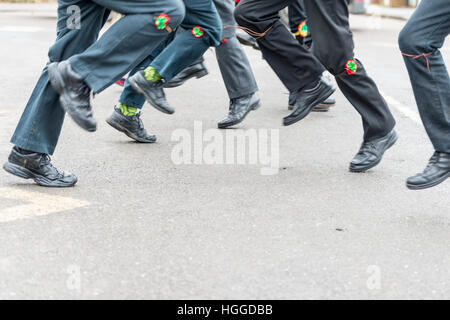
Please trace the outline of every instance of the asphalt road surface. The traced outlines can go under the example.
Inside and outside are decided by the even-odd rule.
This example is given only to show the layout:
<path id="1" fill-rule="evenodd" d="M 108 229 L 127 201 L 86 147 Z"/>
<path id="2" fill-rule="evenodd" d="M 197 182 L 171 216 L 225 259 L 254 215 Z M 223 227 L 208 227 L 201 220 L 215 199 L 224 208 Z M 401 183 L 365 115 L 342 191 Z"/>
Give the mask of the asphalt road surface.
<path id="1" fill-rule="evenodd" d="M 54 159 L 56 166 L 77 174 L 80 183 L 72 189 L 45 189 L 0 171 L 0 299 L 31 298 L 105 299 L 110 298 L 206 299 L 361 298 L 365 299 L 400 298 L 450 298 L 450 182 L 426 191 L 414 192 L 405 189 L 405 178 L 423 170 L 433 151 L 420 121 L 405 68 L 395 41 L 404 21 L 357 16 L 352 18 L 358 56 L 375 79 L 389 102 L 398 122 L 399 141 L 378 167 L 364 174 L 348 173 L 348 164 L 360 146 L 362 134 L 360 117 L 340 93 L 335 94 L 338 104 L 328 113 L 316 113 L 296 125 L 287 128 L 281 127 L 281 118 L 287 114 L 287 92 L 257 51 L 246 49 L 258 80 L 263 106 L 238 127 L 263 133 L 272 128 L 279 134 L 279 173 L 272 175 L 263 175 L 259 164 L 175 164 L 171 155 L 178 143 L 170 138 L 181 129 L 193 135 L 195 122 L 205 130 L 214 129 L 227 112 L 228 100 L 212 49 L 206 53 L 206 63 L 211 75 L 166 92 L 177 112 L 171 116 L 162 114 L 147 105 L 143 114 L 145 126 L 159 137 L 155 145 L 137 145 L 104 123 L 122 90 L 115 85 L 94 99 L 95 115 L 99 122 L 99 131 L 92 134 L 84 132 L 67 119 Z M 54 38 L 54 18 L 0 13 L 0 80 L 0 159 L 5 162 L 11 147 L 9 140 L 46 59 L 48 48 Z M 448 45 L 443 54 L 450 57 Z"/>

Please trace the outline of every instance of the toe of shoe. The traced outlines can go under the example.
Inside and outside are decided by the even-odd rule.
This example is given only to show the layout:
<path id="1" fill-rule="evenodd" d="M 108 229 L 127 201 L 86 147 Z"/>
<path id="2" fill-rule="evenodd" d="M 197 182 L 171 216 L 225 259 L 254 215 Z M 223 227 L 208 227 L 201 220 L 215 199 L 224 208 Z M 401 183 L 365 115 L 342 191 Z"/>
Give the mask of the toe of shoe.
<path id="1" fill-rule="evenodd" d="M 77 183 L 78 181 L 78 180 L 77 176 L 71 173 L 65 172 L 64 171 L 63 178 L 61 179 L 63 183 L 69 185 L 73 185 Z"/>
<path id="2" fill-rule="evenodd" d="M 411 186 L 419 186 L 427 183 L 428 182 L 425 178 L 420 175 L 414 175 L 416 176 L 409 177 L 407 180 L 407 184 Z"/>
<path id="3" fill-rule="evenodd" d="M 97 121 L 93 118 L 89 117 L 85 117 L 78 114 L 72 114 L 72 117 L 73 119 L 81 128 L 90 132 L 93 132 L 97 130 Z"/>
<path id="4" fill-rule="evenodd" d="M 352 172 L 357 172 L 364 171 L 364 166 L 362 166 L 358 164 L 350 163 L 349 170 Z"/>
<path id="5" fill-rule="evenodd" d="M 157 137 L 154 135 L 147 135 L 144 139 L 145 142 L 149 143 L 153 143 L 157 141 Z"/>
<path id="6" fill-rule="evenodd" d="M 160 107 L 161 109 L 165 110 L 168 114 L 172 114 L 176 112 L 175 111 L 166 101 L 159 101 L 159 103 L 157 103 Z"/>

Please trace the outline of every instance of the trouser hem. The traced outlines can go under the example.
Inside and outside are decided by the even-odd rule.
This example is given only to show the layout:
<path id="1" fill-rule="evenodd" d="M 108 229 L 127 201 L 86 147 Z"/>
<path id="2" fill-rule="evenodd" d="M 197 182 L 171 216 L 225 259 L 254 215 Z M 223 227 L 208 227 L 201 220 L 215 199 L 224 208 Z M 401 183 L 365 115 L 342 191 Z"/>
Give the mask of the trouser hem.
<path id="1" fill-rule="evenodd" d="M 253 94 L 259 91 L 259 88 L 256 86 L 252 86 L 236 91 L 228 91 L 228 94 L 230 99 L 234 99 L 249 95 Z"/>
<path id="2" fill-rule="evenodd" d="M 53 155 L 56 145 L 53 145 L 45 144 L 35 141 L 30 140 L 25 138 L 21 138 L 14 135 L 11 139 L 10 142 L 16 146 L 23 149 L 30 151 L 52 155 Z"/>

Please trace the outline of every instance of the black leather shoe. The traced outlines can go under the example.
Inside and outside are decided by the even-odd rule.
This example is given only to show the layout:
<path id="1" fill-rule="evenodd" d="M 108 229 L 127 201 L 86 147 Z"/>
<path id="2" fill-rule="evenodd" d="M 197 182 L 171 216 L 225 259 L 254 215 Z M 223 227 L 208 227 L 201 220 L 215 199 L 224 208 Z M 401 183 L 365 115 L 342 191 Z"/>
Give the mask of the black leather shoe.
<path id="1" fill-rule="evenodd" d="M 218 129 L 224 129 L 236 125 L 240 123 L 245 119 L 249 112 L 256 110 L 261 106 L 261 102 L 259 98 L 255 92 L 253 94 L 235 99 L 232 99 L 230 102 L 229 114 L 226 118 L 218 123 Z"/>
<path id="2" fill-rule="evenodd" d="M 239 42 L 243 45 L 251 47 L 256 50 L 261 50 L 258 43 L 257 43 L 256 39 L 251 36 L 246 32 L 242 30 L 238 29 L 237 31 L 236 29 L 236 36 Z"/>
<path id="3" fill-rule="evenodd" d="M 77 177 L 72 174 L 59 171 L 52 165 L 50 157 L 48 155 L 40 153 L 29 153 L 14 146 L 7 162 L 5 163 L 3 167 L 7 172 L 24 179 L 32 179 L 39 185 L 47 187 L 73 187 L 77 182 Z"/>
<path id="4" fill-rule="evenodd" d="M 148 134 L 144 127 L 142 120 L 140 118 L 140 113 L 134 116 L 127 116 L 123 115 L 119 108 L 115 108 L 113 114 L 105 121 L 110 125 L 117 130 L 125 134 L 132 139 L 138 142 L 143 143 L 154 143 L 157 139 L 155 135 Z"/>
<path id="5" fill-rule="evenodd" d="M 163 89 L 164 83 L 161 81 L 156 82 L 148 81 L 145 77 L 145 71 L 140 71 L 133 76 L 127 79 L 130 84 L 139 94 L 143 95 L 146 99 L 153 107 L 162 112 L 168 114 L 173 114 L 175 111 L 169 104 L 167 100 Z"/>
<path id="6" fill-rule="evenodd" d="M 97 130 L 97 122 L 93 117 L 92 108 L 90 102 L 90 95 L 91 91 L 82 78 L 73 71 L 68 61 L 64 61 L 59 63 L 53 63 L 48 66 L 48 73 L 52 87 L 58 92 L 60 96 L 59 100 L 64 111 L 68 113 L 77 124 L 82 128 L 90 132 L 93 132 Z"/>
<path id="7" fill-rule="evenodd" d="M 316 106 L 321 102 L 324 101 L 332 95 L 336 89 L 335 85 L 329 79 L 324 72 L 321 76 L 319 81 L 317 85 L 313 88 L 304 90 L 297 92 L 297 96 L 293 112 L 288 116 L 283 119 L 283 124 L 287 126 L 291 125 L 301 120 L 307 116 L 312 110 Z"/>
<path id="8" fill-rule="evenodd" d="M 428 165 L 425 169 L 423 173 L 420 173 L 415 176 L 411 177 L 407 180 L 407 187 L 412 190 L 419 190 L 433 187 L 443 182 L 448 178 L 450 178 L 450 153 L 444 153 L 436 151 L 430 160 Z"/>
<path id="9" fill-rule="evenodd" d="M 312 112 L 328 112 L 330 109 L 330 107 L 335 105 L 336 101 L 332 98 L 329 98 L 324 101 L 313 107 Z M 296 100 L 296 93 L 291 93 L 289 96 L 289 103 L 288 110 L 293 110 Z"/>
<path id="10" fill-rule="evenodd" d="M 350 172 L 364 172 L 378 165 L 381 161 L 384 154 L 387 150 L 393 146 L 398 139 L 398 135 L 396 131 L 392 130 L 389 134 L 383 137 L 373 141 L 363 143 L 358 153 L 352 161 L 350 165 Z"/>
<path id="11" fill-rule="evenodd" d="M 207 75 L 208 75 L 208 71 L 205 66 L 203 62 L 202 62 L 190 66 L 183 70 L 170 81 L 163 86 L 166 88 L 173 88 L 178 87 L 182 85 L 188 80 L 195 77 L 199 79 Z"/>

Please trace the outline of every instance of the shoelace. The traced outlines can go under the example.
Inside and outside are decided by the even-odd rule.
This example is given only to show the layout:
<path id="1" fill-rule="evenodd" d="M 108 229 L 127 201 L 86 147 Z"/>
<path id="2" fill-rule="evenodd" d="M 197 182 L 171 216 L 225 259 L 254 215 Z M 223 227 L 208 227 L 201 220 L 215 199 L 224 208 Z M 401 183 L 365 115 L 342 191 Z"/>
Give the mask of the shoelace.
<path id="1" fill-rule="evenodd" d="M 51 157 L 47 154 L 42 154 L 40 162 L 41 167 L 45 165 L 45 166 L 49 166 L 53 172 L 55 172 L 58 177 L 62 177 L 65 175 L 61 172 L 55 167 L 53 165 L 51 162 Z"/>
<path id="2" fill-rule="evenodd" d="M 138 128 L 139 130 L 143 130 L 144 129 L 144 125 L 142 119 L 140 118 L 141 114 L 142 113 L 138 113 L 134 116 L 135 118 L 138 122 Z"/>

